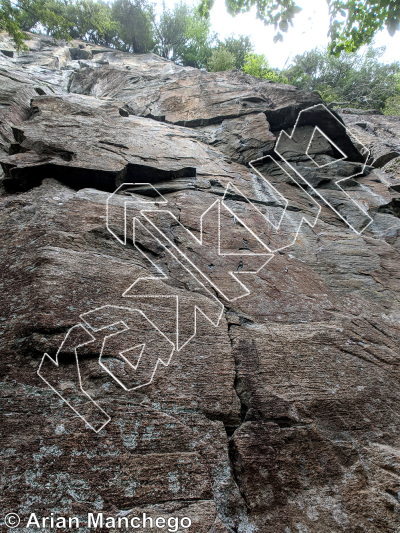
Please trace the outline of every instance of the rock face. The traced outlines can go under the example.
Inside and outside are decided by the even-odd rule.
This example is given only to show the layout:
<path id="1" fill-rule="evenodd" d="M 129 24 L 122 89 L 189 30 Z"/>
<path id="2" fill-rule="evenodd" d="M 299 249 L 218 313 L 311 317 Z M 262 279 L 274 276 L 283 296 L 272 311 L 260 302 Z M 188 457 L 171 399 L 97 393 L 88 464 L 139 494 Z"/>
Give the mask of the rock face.
<path id="1" fill-rule="evenodd" d="M 397 117 L 343 115 L 344 122 L 324 107 L 318 96 L 235 72 L 209 73 L 176 65 L 153 55 L 125 54 L 78 42 L 56 44 L 46 37 L 32 36 L 29 53 L 16 54 L 8 37 L 2 33 L 0 52 L 0 158 L 3 171 L 1 203 L 2 247 L 1 344 L 3 372 L 2 511 L 20 514 L 22 532 L 30 514 L 80 517 L 80 531 L 87 531 L 88 512 L 115 517 L 189 517 L 192 526 L 177 529 L 197 533 L 270 533 L 397 532 L 400 485 L 400 323 L 400 259 L 399 181 L 388 166 L 399 156 Z"/>
<path id="2" fill-rule="evenodd" d="M 352 110 L 351 113 L 342 113 L 342 117 L 345 122 L 358 138 L 367 145 L 371 152 L 369 163 L 376 168 L 382 168 L 385 173 L 390 177 L 400 177 L 400 143 L 399 139 L 400 133 L 400 118 L 396 116 L 384 116 L 377 114 L 369 114 L 367 115 L 360 113 L 360 110 Z"/>

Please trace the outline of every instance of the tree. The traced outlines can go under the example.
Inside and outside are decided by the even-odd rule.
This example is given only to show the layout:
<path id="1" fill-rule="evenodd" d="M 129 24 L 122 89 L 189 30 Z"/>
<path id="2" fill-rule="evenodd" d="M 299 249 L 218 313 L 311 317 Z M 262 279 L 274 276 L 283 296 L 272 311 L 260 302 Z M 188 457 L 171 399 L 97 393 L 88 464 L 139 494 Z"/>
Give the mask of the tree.
<path id="1" fill-rule="evenodd" d="M 187 33 L 189 25 L 190 11 L 187 5 L 181 3 L 176 5 L 173 10 L 167 9 L 163 3 L 163 11 L 158 22 L 154 21 L 155 33 L 157 40 L 155 50 L 160 56 L 173 61 L 178 61 L 182 49 L 188 40 Z"/>
<path id="2" fill-rule="evenodd" d="M 384 48 L 375 49 L 371 47 L 363 54 L 342 52 L 338 57 L 332 55 L 326 50 L 315 49 L 295 57 L 292 65 L 283 73 L 288 79 L 290 83 L 304 90 L 310 91 L 314 90 L 318 91 L 327 103 L 336 102 L 345 106 L 382 109 L 387 99 L 396 94 L 397 80 L 397 74 L 400 70 L 400 63 L 384 64 L 378 61 L 384 52 Z"/>
<path id="3" fill-rule="evenodd" d="M 64 17 L 72 24 L 68 32 L 71 37 L 75 39 L 79 38 L 98 45 L 109 46 L 114 46 L 118 45 L 117 36 L 119 28 L 118 22 L 113 19 L 112 9 L 109 4 L 100 0 L 96 1 L 86 0 L 79 0 L 74 4 L 65 4 Z"/>
<path id="4" fill-rule="evenodd" d="M 184 65 L 197 67 L 200 68 L 205 67 L 211 54 L 214 36 L 210 34 L 210 22 L 200 17 L 196 10 L 183 3 L 179 3 L 171 10 L 163 6 L 163 11 L 158 21 L 154 20 L 154 31 L 157 42 L 155 48 L 156 53 L 166 58 Z"/>
<path id="5" fill-rule="evenodd" d="M 193 16 L 191 17 L 187 33 L 188 40 L 181 53 L 181 61 L 183 65 L 199 68 L 206 68 L 209 59 L 216 42 L 217 42 L 217 35 L 210 32 L 210 22 L 199 16 L 198 12 L 194 9 L 192 12 Z"/>
<path id="6" fill-rule="evenodd" d="M 218 72 L 230 70 L 235 68 L 235 56 L 230 52 L 224 48 L 216 48 L 212 53 L 208 63 L 209 70 L 213 72 Z"/>
<path id="7" fill-rule="evenodd" d="M 116 0 L 112 6 L 102 0 L 78 0 L 71 2 L 60 0 L 16 0 L 12 5 L 10 0 L 0 0 L 1 27 L 7 31 L 13 36 L 18 49 L 24 48 L 25 31 L 45 30 L 47 34 L 52 36 L 56 39 L 63 39 L 80 38 L 101 45 L 113 46 L 122 50 L 140 53 L 149 51 L 153 48 L 152 29 L 151 22 L 153 15 L 151 6 L 144 0 Z M 3 16 L 6 11 L 8 16 Z"/>
<path id="8" fill-rule="evenodd" d="M 217 44 L 219 49 L 223 49 L 234 55 L 235 63 L 234 68 L 238 69 L 242 69 L 244 65 L 246 55 L 253 52 L 253 45 L 251 41 L 250 37 L 241 35 L 241 36 L 236 37 L 232 36 L 228 37 L 222 42 L 221 41 Z"/>
<path id="9" fill-rule="evenodd" d="M 396 93 L 392 96 L 387 99 L 385 103 L 385 106 L 383 111 L 385 115 L 400 115 L 400 74 L 395 75 L 396 87 Z"/>
<path id="10" fill-rule="evenodd" d="M 145 0 L 116 0 L 112 6 L 112 18 L 118 23 L 117 38 L 117 47 L 125 51 L 136 53 L 145 53 L 150 51 L 154 46 L 152 23 L 154 16 L 152 6 Z"/>
<path id="11" fill-rule="evenodd" d="M 331 53 L 338 54 L 344 50 L 350 52 L 358 50 L 362 45 L 371 43 L 374 36 L 379 30 L 386 28 L 391 36 L 399 30 L 400 20 L 400 0 L 327 0 L 330 14 L 330 27 L 329 34 L 331 39 L 330 48 Z M 293 0 L 224 0 L 228 13 L 235 15 L 249 11 L 252 7 L 256 6 L 256 16 L 267 25 L 273 25 L 277 31 L 275 38 L 276 42 L 283 39 L 283 33 L 287 32 L 295 17 L 302 10 Z M 215 0 L 201 0 L 198 10 L 202 16 L 208 17 Z"/>
<path id="12" fill-rule="evenodd" d="M 46 30 L 48 35 L 51 35 L 58 39 L 70 39 L 68 31 L 72 25 L 63 15 L 61 6 L 57 0 L 16 0 L 13 2 L 10 0 L 0 0 L 0 28 L 8 32 L 13 38 L 16 44 L 17 49 L 27 48 L 23 41 L 27 38 L 23 32 L 33 28 L 40 23 Z"/>
<path id="13" fill-rule="evenodd" d="M 385 104 L 384 113 L 386 115 L 395 115 L 400 116 L 400 94 L 398 94 L 398 95 L 388 98 Z"/>
<path id="14" fill-rule="evenodd" d="M 251 53 L 246 55 L 243 70 L 246 74 L 272 81 L 278 83 L 288 83 L 288 79 L 277 70 L 270 67 L 267 59 L 264 54 L 259 54 Z"/>

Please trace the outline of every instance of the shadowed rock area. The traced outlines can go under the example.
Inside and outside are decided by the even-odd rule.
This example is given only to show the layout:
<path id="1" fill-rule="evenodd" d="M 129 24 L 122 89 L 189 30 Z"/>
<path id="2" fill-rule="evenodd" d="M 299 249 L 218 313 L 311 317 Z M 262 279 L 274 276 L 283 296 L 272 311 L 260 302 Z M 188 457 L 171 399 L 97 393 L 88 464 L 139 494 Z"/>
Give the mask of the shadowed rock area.
<path id="1" fill-rule="evenodd" d="M 398 118 L 373 115 L 335 114 L 324 107 L 319 96 L 236 72 L 211 73 L 177 65 L 152 54 L 134 55 L 77 42 L 55 43 L 45 36 L 31 35 L 28 52 L 17 54 L 7 34 L 0 35 L 1 288 L 2 434 L 2 510 L 19 513 L 22 525 L 31 514 L 80 517 L 84 533 L 87 512 L 117 516 L 190 517 L 192 533 L 395 533 L 399 526 L 400 462 L 400 194 Z"/>

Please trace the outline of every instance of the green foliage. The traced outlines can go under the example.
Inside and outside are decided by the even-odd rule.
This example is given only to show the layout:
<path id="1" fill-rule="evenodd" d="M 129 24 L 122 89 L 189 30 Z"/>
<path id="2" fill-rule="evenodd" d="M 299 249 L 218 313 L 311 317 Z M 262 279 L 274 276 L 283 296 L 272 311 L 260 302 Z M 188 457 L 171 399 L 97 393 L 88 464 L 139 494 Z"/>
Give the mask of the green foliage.
<path id="1" fill-rule="evenodd" d="M 188 40 L 181 54 L 182 58 L 182 64 L 188 66 L 199 68 L 206 68 L 209 59 L 216 41 L 216 36 L 214 33 L 210 34 L 210 22 L 199 16 L 198 12 L 194 9 L 187 32 Z"/>
<path id="2" fill-rule="evenodd" d="M 269 65 L 266 56 L 253 53 L 250 53 L 245 56 L 245 61 L 244 65 L 243 70 L 246 74 L 249 74 L 256 77 L 263 78 L 265 74 L 269 68 Z"/>
<path id="3" fill-rule="evenodd" d="M 243 35 L 237 37 L 231 36 L 227 38 L 222 42 L 220 41 L 218 44 L 218 49 L 222 49 L 227 51 L 233 55 L 235 60 L 234 67 L 231 68 L 241 69 L 244 67 L 245 59 L 246 55 L 253 52 L 253 45 L 250 38 L 247 36 L 241 36 Z"/>
<path id="4" fill-rule="evenodd" d="M 111 5 L 101 0 L 0 0 L 0 28 L 10 33 L 19 48 L 23 47 L 24 31 L 40 27 L 56 38 L 68 39 L 72 35 L 81 34 L 86 29 L 85 38 L 108 43 L 125 50 L 144 51 L 151 49 L 154 18 L 153 7 L 145 0 L 117 0 Z M 353 52 L 365 44 L 370 44 L 376 32 L 386 27 L 391 36 L 400 28 L 400 0 L 327 0 L 330 14 L 330 52 L 338 56 L 342 51 Z M 196 11 L 182 4 L 169 11 L 165 9 L 160 21 L 155 27 L 156 40 L 163 55 L 169 54 L 186 64 L 205 65 L 211 54 L 208 17 L 215 0 L 201 0 Z M 252 7 L 256 7 L 256 16 L 266 24 L 274 26 L 276 30 L 275 41 L 281 41 L 301 9 L 293 0 L 224 0 L 228 11 L 232 16 L 249 11 Z M 244 42 L 226 42 L 226 49 L 236 56 L 236 69 L 243 66 L 245 54 L 252 50 L 246 49 L 245 53 L 237 54 L 231 47 L 243 47 Z M 183 60 L 183 53 L 175 50 L 182 50 L 182 37 L 187 39 L 185 47 L 191 48 L 189 56 Z M 200 47 L 199 54 L 200 60 L 194 59 L 194 53 L 197 43 Z"/>
<path id="5" fill-rule="evenodd" d="M 288 79 L 283 75 L 276 69 L 273 69 L 269 66 L 268 61 L 264 54 L 250 53 L 246 55 L 243 70 L 246 74 L 272 81 L 278 83 L 288 83 Z"/>
<path id="6" fill-rule="evenodd" d="M 399 30 L 400 16 L 400 0 L 327 0 L 330 14 L 330 25 L 329 34 L 331 39 L 330 52 L 338 55 L 341 51 L 354 52 L 365 44 L 370 44 L 375 34 L 380 30 L 386 27 L 391 36 Z M 275 41 L 283 41 L 283 33 L 287 32 L 297 14 L 302 9 L 295 4 L 294 0 L 225 0 L 227 11 L 232 15 L 250 11 L 255 5 L 257 17 L 267 25 L 273 25 L 276 30 Z M 202 16 L 207 17 L 216 0 L 201 0 L 198 10 Z"/>
<path id="7" fill-rule="evenodd" d="M 227 71 L 235 68 L 235 55 L 224 48 L 216 48 L 212 53 L 208 63 L 209 70 L 213 72 Z"/>
<path id="8" fill-rule="evenodd" d="M 154 16 L 152 8 L 145 0 L 115 0 L 112 6 L 112 16 L 114 20 L 118 25 L 117 30 L 117 47 L 128 52 L 141 53 L 145 53 L 150 51 L 154 45 L 152 27 L 152 20 Z"/>
<path id="9" fill-rule="evenodd" d="M 295 57 L 292 65 L 284 72 L 290 83 L 304 90 L 310 91 L 314 90 L 318 91 L 327 103 L 335 102 L 344 106 L 383 109 L 386 100 L 396 94 L 396 76 L 400 69 L 400 63 L 384 64 L 379 61 L 385 48 L 369 48 L 364 54 L 342 52 L 339 57 L 331 55 L 328 51 L 315 49 Z"/>
<path id="10" fill-rule="evenodd" d="M 349 52 L 353 52 L 359 49 L 363 45 L 371 43 L 375 34 L 386 27 L 390 35 L 393 36 L 395 32 L 399 30 L 400 18 L 400 4 L 399 0 L 332 0 L 328 1 L 331 20 L 329 34 L 331 38 L 330 51 L 337 55 L 344 51 Z"/>
<path id="11" fill-rule="evenodd" d="M 384 110 L 383 111 L 385 115 L 395 115 L 400 116 L 400 94 L 395 96 L 388 98 L 385 104 Z"/>
<path id="12" fill-rule="evenodd" d="M 119 30 L 118 22 L 114 20 L 110 5 L 100 0 L 94 2 L 90 0 L 78 0 L 75 4 L 65 4 L 65 16 L 71 23 L 71 27 L 68 34 L 73 38 L 80 38 L 99 45 L 110 46 L 117 46 L 117 34 Z"/>
<path id="13" fill-rule="evenodd" d="M 122 50 L 140 53 L 150 51 L 154 46 L 153 38 L 152 21 L 154 17 L 152 7 L 146 0 L 117 0 L 111 5 L 101 0 L 77 0 L 70 2 L 66 0 L 17 0 L 12 4 L 7 0 L 0 0 L 0 13 L 1 27 L 10 33 L 16 43 L 18 49 L 24 48 L 23 41 L 25 37 L 23 31 L 45 30 L 47 34 L 52 36 L 56 39 L 63 39 L 80 38 L 97 44 L 112 46 Z"/>
<path id="14" fill-rule="evenodd" d="M 53 36 L 57 39 L 70 39 L 69 31 L 71 24 L 64 15 L 65 10 L 65 6 L 56 0 L 17 0 L 13 2 L 9 0 L 0 0 L 0 28 L 6 31 L 13 37 L 18 49 L 27 48 L 24 44 L 25 35 L 23 32 L 34 27 L 39 23 L 46 28 L 47 34 Z"/>
<path id="15" fill-rule="evenodd" d="M 9 33 L 13 38 L 16 45 L 17 49 L 28 49 L 24 42 L 25 37 L 26 38 L 20 23 L 20 14 L 18 9 L 12 6 L 10 0 L 3 0 L 0 5 L 0 29 Z"/>
<path id="16" fill-rule="evenodd" d="M 200 17 L 196 10 L 183 3 L 175 5 L 174 9 L 170 10 L 163 7 L 163 11 L 158 21 L 154 21 L 154 29 L 157 42 L 155 49 L 156 53 L 166 58 L 187 66 L 192 66 L 200 68 L 205 67 L 211 54 L 213 37 L 210 34 L 210 22 Z"/>
<path id="17" fill-rule="evenodd" d="M 187 33 L 189 24 L 190 10 L 186 4 L 176 4 L 173 10 L 166 9 L 164 4 L 162 13 L 159 22 L 154 22 L 155 31 L 158 41 L 155 50 L 162 57 L 175 61 L 179 59 L 180 52 L 187 42 Z"/>
<path id="18" fill-rule="evenodd" d="M 385 105 L 383 111 L 385 115 L 396 115 L 400 116 L 400 73 L 395 76 L 396 84 L 396 94 L 390 97 L 386 100 Z"/>

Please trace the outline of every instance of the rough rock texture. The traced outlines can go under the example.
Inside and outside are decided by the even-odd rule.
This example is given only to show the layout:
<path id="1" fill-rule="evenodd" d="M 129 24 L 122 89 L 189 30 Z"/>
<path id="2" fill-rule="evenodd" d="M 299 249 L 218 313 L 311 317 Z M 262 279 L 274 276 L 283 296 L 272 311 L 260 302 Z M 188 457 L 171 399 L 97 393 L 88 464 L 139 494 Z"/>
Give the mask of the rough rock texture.
<path id="1" fill-rule="evenodd" d="M 399 180 L 386 169 L 398 147 L 398 118 L 378 116 L 344 116 L 346 126 L 322 107 L 318 96 L 232 72 L 211 74 L 171 63 L 153 55 L 129 55 L 76 42 L 56 44 L 46 37 L 32 36 L 29 52 L 17 56 L 8 37 L 2 34 L 0 50 L 0 157 L 3 171 L 0 220 L 2 229 L 1 352 L 4 379 L 1 388 L 4 417 L 2 437 L 2 512 L 18 512 L 23 524 L 30 513 L 85 517 L 89 511 L 115 516 L 188 516 L 192 533 L 272 533 L 397 532 L 400 507 L 400 373 Z M 181 350 L 173 353 L 169 366 L 159 366 L 150 384 L 127 392 L 109 373 L 106 367 L 132 388 L 131 373 L 118 354 L 125 347 L 111 342 L 102 367 L 98 363 L 104 334 L 77 350 L 83 388 L 89 396 L 81 397 L 72 345 L 64 345 L 52 374 L 61 394 L 94 421 L 92 397 L 112 420 L 97 434 L 36 374 L 45 352 L 54 358 L 69 329 L 82 322 L 81 315 L 108 305 L 141 309 L 154 325 L 151 332 L 137 314 L 131 319 L 137 336 L 151 335 L 156 327 L 166 335 L 149 356 L 175 342 L 175 301 L 179 301 Z M 153 211 L 136 226 L 136 248 L 129 232 L 124 246 L 124 205 L 129 199 L 131 216 L 150 204 Z M 109 230 L 106 226 L 106 198 L 123 183 L 131 183 L 109 203 Z M 154 266 L 166 275 L 131 287 L 136 280 L 154 275 Z M 260 271 L 239 276 L 250 294 L 229 272 Z M 221 254 L 214 229 L 220 220 Z M 209 319 L 198 313 L 196 326 L 193 321 L 195 304 Z M 342 184 L 347 196 L 334 182 L 352 176 Z M 163 195 L 169 215 L 152 186 Z M 314 105 L 296 124 L 299 112 Z M 219 219 L 215 202 L 221 199 Z M 293 137 L 280 136 L 283 128 Z"/>
<path id="2" fill-rule="evenodd" d="M 378 114 L 359 114 L 361 110 L 353 110 L 353 113 L 341 113 L 342 117 L 346 124 L 351 130 L 371 151 L 370 164 L 376 168 L 382 168 L 390 176 L 400 177 L 400 117 L 396 116 L 385 116 Z"/>

